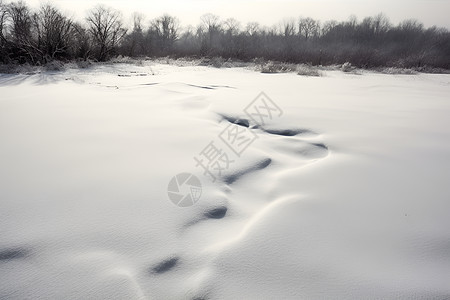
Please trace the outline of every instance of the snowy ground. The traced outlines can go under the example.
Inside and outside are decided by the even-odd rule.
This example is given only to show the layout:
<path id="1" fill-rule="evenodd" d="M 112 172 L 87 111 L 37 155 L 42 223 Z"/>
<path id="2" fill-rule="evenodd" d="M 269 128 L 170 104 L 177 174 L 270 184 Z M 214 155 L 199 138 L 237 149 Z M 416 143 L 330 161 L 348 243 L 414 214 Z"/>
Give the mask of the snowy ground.
<path id="1" fill-rule="evenodd" d="M 244 69 L 218 69 L 203 67 L 180 67 L 160 64 L 140 66 L 118 64 L 90 69 L 28 75 L 0 75 L 0 299 L 450 299 L 450 75 L 384 75 L 366 72 L 360 75 L 329 71 L 322 77 L 305 77 L 294 74 L 263 74 Z M 167 190 L 171 177 L 184 172 L 193 173 L 202 183 L 202 195 L 197 203 L 189 207 L 178 207 L 169 200 Z M 211 142 L 234 160 L 214 183 L 194 161 Z M 264 126 L 258 126 L 243 110 L 263 91 L 280 108 Z M 221 138 L 231 128 L 255 137 L 240 156 L 235 155 Z"/>

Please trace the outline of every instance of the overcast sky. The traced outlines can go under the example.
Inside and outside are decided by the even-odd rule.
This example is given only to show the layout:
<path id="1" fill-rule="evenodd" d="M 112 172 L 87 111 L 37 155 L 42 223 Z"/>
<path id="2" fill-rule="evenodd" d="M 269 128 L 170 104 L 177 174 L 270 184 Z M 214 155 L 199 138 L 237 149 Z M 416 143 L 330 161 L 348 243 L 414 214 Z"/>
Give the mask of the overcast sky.
<path id="1" fill-rule="evenodd" d="M 244 24 L 251 21 L 256 21 L 263 25 L 274 25 L 284 19 L 296 18 L 300 16 L 311 17 L 323 21 L 334 19 L 339 21 L 348 19 L 350 15 L 354 14 L 360 19 L 366 16 L 371 16 L 383 11 L 390 19 L 395 24 L 404 19 L 415 18 L 423 22 L 427 27 L 434 25 L 450 28 L 450 0 L 239 0 L 167 0 L 161 1 L 147 0 L 50 0 L 65 12 L 80 18 L 84 16 L 87 10 L 96 4 L 101 3 L 120 10 L 124 13 L 124 17 L 129 20 L 132 13 L 136 11 L 145 14 L 150 19 L 165 13 L 178 17 L 183 25 L 195 25 L 199 23 L 199 19 L 202 14 L 210 12 L 218 15 L 224 19 L 231 17 L 239 20 Z M 35 0 L 24 0 L 34 7 L 49 1 Z"/>

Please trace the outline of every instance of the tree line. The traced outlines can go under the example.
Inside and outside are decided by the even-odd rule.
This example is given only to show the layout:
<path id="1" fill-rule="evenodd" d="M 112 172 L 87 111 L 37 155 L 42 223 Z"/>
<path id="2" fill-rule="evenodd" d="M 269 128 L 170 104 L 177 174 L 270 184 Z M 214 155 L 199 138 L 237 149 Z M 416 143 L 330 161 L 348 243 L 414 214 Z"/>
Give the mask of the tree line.
<path id="1" fill-rule="evenodd" d="M 57 8 L 51 4 L 45 4 L 36 10 L 32 9 L 24 1 L 8 2 L 0 0 L 0 63 L 18 63 L 45 64 L 54 60 L 87 60 L 106 61 L 112 57 L 118 55 L 133 57 L 218 57 L 248 61 L 259 59 L 316 65 L 341 64 L 347 62 L 359 67 L 370 68 L 383 66 L 404 67 L 429 67 L 450 69 L 450 32 L 445 28 L 432 27 L 426 28 L 417 20 L 406 20 L 396 25 L 392 24 L 384 14 L 380 14 L 360 20 L 353 16 L 342 22 L 332 21 L 322 22 L 309 18 L 289 19 L 271 27 L 262 26 L 254 21 L 244 25 L 232 18 L 221 20 L 217 15 L 207 14 L 202 16 L 198 25 L 182 28 L 177 18 L 166 14 L 147 22 L 142 14 L 134 13 L 131 28 L 126 28 L 121 12 L 109 7 L 97 6 L 90 10 L 81 23 L 65 15 Z"/>

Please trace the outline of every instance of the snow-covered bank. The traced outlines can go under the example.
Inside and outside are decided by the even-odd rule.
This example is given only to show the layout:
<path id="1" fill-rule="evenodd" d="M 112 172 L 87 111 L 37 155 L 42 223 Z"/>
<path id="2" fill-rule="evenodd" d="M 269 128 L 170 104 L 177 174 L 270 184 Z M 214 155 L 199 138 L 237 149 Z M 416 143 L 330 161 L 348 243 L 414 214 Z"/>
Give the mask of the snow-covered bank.
<path id="1" fill-rule="evenodd" d="M 91 298 L 118 299 L 397 299 L 444 299 L 450 297 L 448 281 L 450 277 L 450 189 L 447 182 L 450 177 L 450 76 L 421 74 L 408 76 L 366 73 L 359 75 L 328 71 L 321 77 L 304 77 L 293 74 L 262 74 L 243 69 L 215 69 L 197 66 L 181 67 L 167 65 L 135 66 L 116 64 L 95 67 L 91 69 L 29 75 L 0 75 L 0 298 L 82 299 Z M 257 137 L 240 156 L 229 155 L 234 161 L 220 179 L 214 183 L 193 160 L 211 141 L 227 150 L 219 135 L 238 118 L 240 128 L 251 131 Z M 176 206 L 168 199 L 167 186 L 173 176 L 183 172 L 193 173 L 200 179 L 203 187 L 200 200 L 193 206 L 182 208 Z M 257 126 L 243 111 L 263 90 L 284 112 L 263 127 Z"/>

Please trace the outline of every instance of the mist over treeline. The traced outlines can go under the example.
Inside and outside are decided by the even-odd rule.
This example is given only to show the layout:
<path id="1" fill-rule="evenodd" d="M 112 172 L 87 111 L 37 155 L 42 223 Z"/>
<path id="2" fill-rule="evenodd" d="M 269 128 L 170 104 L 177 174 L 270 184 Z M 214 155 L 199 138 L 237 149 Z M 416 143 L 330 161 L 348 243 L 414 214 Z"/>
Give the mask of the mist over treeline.
<path id="1" fill-rule="evenodd" d="M 96 6 L 87 13 L 82 22 L 76 21 L 51 4 L 45 4 L 35 10 L 22 1 L 10 2 L 0 0 L 0 62 L 6 64 L 19 64 L 28 63 L 36 65 L 45 64 L 54 60 L 68 61 L 79 60 L 105 61 L 117 55 L 133 57 L 219 57 L 247 61 L 256 59 L 273 60 L 292 63 L 304 63 L 314 65 L 330 65 L 348 62 L 361 68 L 388 67 L 415 68 L 428 67 L 450 69 L 450 32 L 445 28 L 432 27 L 426 28 L 420 21 L 411 19 L 393 25 L 383 13 L 359 20 L 355 16 L 341 22 L 334 21 L 320 22 L 311 18 L 302 18 L 285 20 L 271 27 L 266 27 L 256 23 L 243 24 L 232 18 L 222 19 L 212 14 L 206 14 L 201 17 L 197 26 L 181 27 L 178 18 L 166 14 L 152 20 L 146 20 L 144 14 L 134 14 L 131 26 L 126 27 L 120 11 L 104 6 Z"/>

